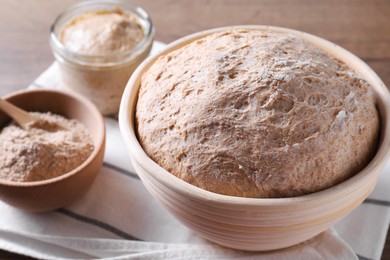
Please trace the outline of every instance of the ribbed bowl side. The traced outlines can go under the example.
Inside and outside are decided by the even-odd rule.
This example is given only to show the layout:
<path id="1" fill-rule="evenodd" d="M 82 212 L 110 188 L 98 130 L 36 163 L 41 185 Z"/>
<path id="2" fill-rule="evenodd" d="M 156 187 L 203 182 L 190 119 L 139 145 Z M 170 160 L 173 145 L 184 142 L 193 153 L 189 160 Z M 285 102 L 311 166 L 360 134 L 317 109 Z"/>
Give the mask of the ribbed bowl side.
<path id="1" fill-rule="evenodd" d="M 376 182 L 376 178 L 372 178 L 356 189 L 352 190 L 346 194 L 337 194 L 338 200 L 330 197 L 326 200 L 312 200 L 303 204 L 302 208 L 296 205 L 274 206 L 267 206 L 239 205 L 235 207 L 223 204 L 214 205 L 207 200 L 191 197 L 171 187 L 165 185 L 156 179 L 135 161 L 132 162 L 145 186 L 153 196 L 157 198 L 164 206 L 184 224 L 192 230 L 207 239 L 224 246 L 237 249 L 255 251 L 271 250 L 283 248 L 302 242 L 315 236 L 330 227 L 347 214 L 364 200 L 372 190 Z"/>

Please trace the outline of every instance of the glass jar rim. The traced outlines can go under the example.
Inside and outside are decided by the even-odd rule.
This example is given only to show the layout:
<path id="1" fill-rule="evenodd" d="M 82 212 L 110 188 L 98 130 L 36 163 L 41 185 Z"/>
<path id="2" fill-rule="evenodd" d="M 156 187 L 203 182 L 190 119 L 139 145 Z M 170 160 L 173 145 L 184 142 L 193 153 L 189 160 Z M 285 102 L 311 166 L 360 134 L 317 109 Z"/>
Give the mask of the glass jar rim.
<path id="1" fill-rule="evenodd" d="M 137 6 L 118 0 L 102 0 L 100 1 L 90 1 L 78 3 L 67 8 L 56 17 L 50 28 L 50 42 L 53 49 L 59 53 L 62 58 L 83 65 L 102 65 L 100 66 L 121 64 L 132 59 L 135 56 L 143 51 L 152 40 L 154 36 L 154 27 L 150 16 L 146 10 L 141 7 Z M 144 35 L 143 39 L 131 48 L 108 54 L 99 55 L 85 54 L 80 53 L 67 49 L 57 36 L 57 30 L 59 30 L 65 26 L 67 21 L 68 23 L 73 18 L 78 16 L 76 15 L 65 20 L 63 24 L 59 24 L 61 20 L 66 18 L 67 15 L 80 11 L 89 12 L 88 8 L 99 5 L 104 5 L 107 7 L 116 7 L 123 8 L 125 12 L 130 12 L 136 16 L 144 31 Z M 113 62 L 91 62 L 85 61 L 81 62 L 78 60 L 86 60 L 84 59 L 99 60 L 116 60 Z M 124 59 L 119 58 L 124 56 L 128 58 Z M 100 8 L 95 10 L 101 10 Z"/>

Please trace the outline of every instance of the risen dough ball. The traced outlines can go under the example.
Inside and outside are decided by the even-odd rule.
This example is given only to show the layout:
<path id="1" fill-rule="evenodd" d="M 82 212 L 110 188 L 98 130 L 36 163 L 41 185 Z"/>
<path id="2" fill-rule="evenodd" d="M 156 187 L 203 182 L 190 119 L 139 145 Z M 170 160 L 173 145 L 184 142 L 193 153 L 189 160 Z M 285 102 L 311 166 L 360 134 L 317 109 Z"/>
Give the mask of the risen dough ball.
<path id="1" fill-rule="evenodd" d="M 191 43 L 158 59 L 150 69 L 143 75 L 136 112 L 136 119 L 139 139 L 148 156 L 168 171 L 187 182 L 213 192 L 229 195 L 247 197 L 286 197 L 302 195 L 328 188 L 352 176 L 366 166 L 375 151 L 379 127 L 375 97 L 370 86 L 344 63 L 329 56 L 321 50 L 295 35 L 257 30 L 235 30 L 214 34 Z"/>

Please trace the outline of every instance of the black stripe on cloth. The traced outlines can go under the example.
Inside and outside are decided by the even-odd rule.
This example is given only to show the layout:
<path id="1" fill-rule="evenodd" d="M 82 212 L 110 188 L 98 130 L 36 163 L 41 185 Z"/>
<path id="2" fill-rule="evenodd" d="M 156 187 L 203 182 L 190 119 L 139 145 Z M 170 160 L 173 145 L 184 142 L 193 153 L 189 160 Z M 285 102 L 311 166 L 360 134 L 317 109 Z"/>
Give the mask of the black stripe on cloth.
<path id="1" fill-rule="evenodd" d="M 373 260 L 373 259 L 362 256 L 363 255 L 356 254 L 359 260 Z"/>
<path id="2" fill-rule="evenodd" d="M 132 172 L 119 167 L 106 162 L 103 162 L 103 166 L 114 170 L 118 172 L 138 180 L 140 179 L 138 175 L 137 174 Z"/>
<path id="3" fill-rule="evenodd" d="M 108 116 L 104 116 L 111 119 L 112 119 L 116 121 L 118 121 L 118 115 L 110 115 Z"/>
<path id="4" fill-rule="evenodd" d="M 129 240 L 133 240 L 142 241 L 142 240 L 120 230 L 108 224 L 95 219 L 80 215 L 67 209 L 62 208 L 55 211 L 61 214 L 62 214 L 79 221 L 95 226 L 110 232 L 122 238 Z"/>
<path id="5" fill-rule="evenodd" d="M 388 201 L 381 200 L 369 198 L 366 199 L 362 202 L 368 204 L 373 204 L 381 206 L 390 207 L 390 202 Z"/>

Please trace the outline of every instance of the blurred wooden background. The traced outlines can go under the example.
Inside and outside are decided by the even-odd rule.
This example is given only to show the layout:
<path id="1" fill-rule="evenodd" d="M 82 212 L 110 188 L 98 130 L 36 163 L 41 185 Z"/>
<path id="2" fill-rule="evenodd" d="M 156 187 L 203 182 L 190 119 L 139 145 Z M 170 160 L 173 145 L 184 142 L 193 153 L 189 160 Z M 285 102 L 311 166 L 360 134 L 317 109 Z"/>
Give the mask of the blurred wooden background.
<path id="1" fill-rule="evenodd" d="M 167 43 L 188 34 L 210 28 L 230 25 L 245 24 L 263 24 L 287 27 L 308 32 L 332 41 L 354 53 L 368 63 L 382 79 L 386 85 L 390 87 L 390 0 L 329 0 L 325 1 L 309 0 L 186 0 L 179 1 L 169 0 L 128 0 L 128 2 L 141 6 L 147 10 L 151 15 L 157 31 L 156 39 Z M 22 0 L 0 0 L 0 96 L 18 89 L 24 88 L 31 82 L 53 62 L 53 58 L 48 41 L 50 25 L 58 14 L 68 6 L 79 1 L 72 0 L 64 1 L 36 0 L 32 1 Z M 390 259 L 390 241 L 388 237 L 382 259 Z M 1 251 L 0 258 L 21 258 L 19 256 Z"/>

